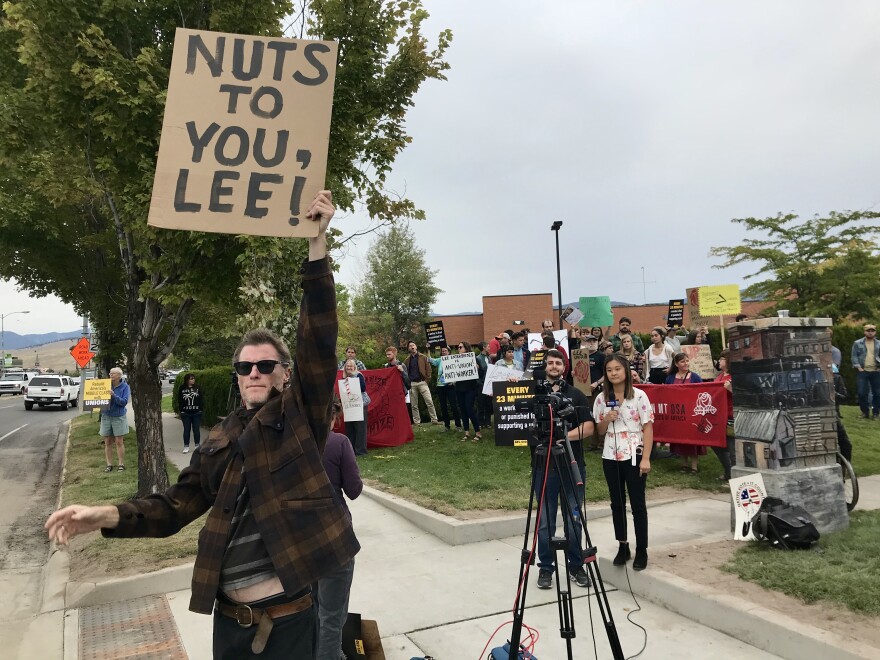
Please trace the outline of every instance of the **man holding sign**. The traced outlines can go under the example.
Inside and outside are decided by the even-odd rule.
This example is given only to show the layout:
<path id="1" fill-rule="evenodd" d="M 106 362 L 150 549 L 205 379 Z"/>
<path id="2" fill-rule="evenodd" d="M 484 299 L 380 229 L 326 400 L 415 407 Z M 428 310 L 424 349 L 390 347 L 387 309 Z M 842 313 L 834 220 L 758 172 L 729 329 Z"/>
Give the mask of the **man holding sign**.
<path id="1" fill-rule="evenodd" d="M 308 260 L 303 264 L 303 295 L 298 323 L 295 368 L 291 370 L 291 355 L 283 341 L 265 328 L 247 332 L 234 354 L 233 362 L 244 406 L 215 426 L 171 489 L 115 506 L 69 506 L 52 514 L 45 525 L 51 540 L 65 545 L 75 536 L 100 529 L 104 537 L 164 537 L 175 533 L 210 509 L 200 540 L 193 576 L 190 610 L 214 616 L 214 657 L 311 658 L 314 654 L 315 612 L 310 585 L 352 560 L 360 548 L 344 506 L 335 495 L 322 464 L 322 454 L 329 431 L 329 414 L 336 372 L 337 317 L 334 281 L 326 251 L 326 232 L 334 211 L 329 192 L 323 190 L 315 197 L 304 216 L 318 235 L 310 239 Z"/>

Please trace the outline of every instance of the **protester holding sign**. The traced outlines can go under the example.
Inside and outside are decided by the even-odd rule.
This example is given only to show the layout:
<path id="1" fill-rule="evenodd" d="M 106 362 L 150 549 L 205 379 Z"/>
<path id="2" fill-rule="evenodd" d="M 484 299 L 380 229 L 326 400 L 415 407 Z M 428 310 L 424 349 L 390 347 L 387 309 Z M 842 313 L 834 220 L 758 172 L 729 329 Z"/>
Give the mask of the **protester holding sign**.
<path id="1" fill-rule="evenodd" d="M 355 378 L 359 383 L 362 401 L 363 401 L 363 415 L 362 420 L 350 421 L 345 421 L 345 426 L 346 434 L 351 442 L 353 448 L 356 455 L 367 455 L 367 441 L 368 407 L 370 402 L 370 398 L 366 391 L 366 382 L 364 377 L 359 371 L 355 359 L 347 359 L 344 364 L 344 378 Z"/>
<path id="2" fill-rule="evenodd" d="M 673 370 L 667 377 L 665 381 L 666 385 L 678 385 L 688 383 L 699 383 L 703 380 L 697 373 L 690 371 L 688 356 L 683 353 L 677 353 L 673 358 Z M 701 445 L 689 444 L 670 443 L 670 450 L 684 460 L 680 472 L 697 475 L 698 471 L 698 456 L 706 454 L 706 447 Z"/>
<path id="3" fill-rule="evenodd" d="M 469 439 L 469 422 L 473 423 L 474 431 L 473 443 L 482 438 L 478 416 L 475 407 L 475 400 L 481 389 L 479 376 L 476 372 L 473 379 L 463 380 L 456 380 L 454 386 L 458 400 L 458 404 L 464 428 L 463 442 Z M 472 352 L 471 344 L 462 340 L 457 346 L 459 355 L 464 355 Z M 512 347 L 508 348 L 512 352 Z"/>
<path id="4" fill-rule="evenodd" d="M 732 391 L 732 377 L 729 371 L 729 352 L 726 348 L 721 353 L 718 363 L 721 373 L 715 378 L 715 382 L 722 382 L 726 391 L 728 410 L 727 439 L 727 448 L 712 446 L 713 450 L 721 463 L 725 474 L 718 480 L 727 482 L 731 479 L 731 468 L 735 463 L 735 437 L 733 423 L 734 417 Z"/>
<path id="5" fill-rule="evenodd" d="M 429 363 L 437 369 L 437 374 L 436 391 L 438 395 L 442 420 L 444 424 L 444 432 L 450 432 L 450 416 L 449 412 L 451 408 L 456 429 L 461 431 L 461 416 L 456 401 L 457 397 L 453 386 L 445 381 L 443 369 L 443 364 L 441 358 L 435 358 L 430 356 L 430 347 L 427 347 Z M 441 357 L 450 354 L 449 348 L 445 346 L 440 348 Z"/>
<path id="6" fill-rule="evenodd" d="M 112 472 L 112 445 L 115 445 L 118 463 L 117 471 L 125 470 L 124 458 L 125 454 L 124 437 L 129 431 L 126 413 L 126 408 L 130 398 L 130 389 L 128 384 L 122 380 L 123 373 L 120 368 L 115 367 L 110 370 L 111 390 L 109 404 L 102 409 L 99 434 L 104 438 L 104 446 L 106 463 L 105 472 Z"/>
<path id="7" fill-rule="evenodd" d="M 621 356 L 616 354 L 609 357 L 604 366 L 605 376 L 601 392 L 596 396 L 593 412 L 599 434 L 604 434 L 603 469 L 609 491 L 614 529 L 619 548 L 612 564 L 622 567 L 631 556 L 628 540 L 626 516 L 626 496 L 628 492 L 634 525 L 636 542 L 636 552 L 632 567 L 637 571 L 647 567 L 648 519 L 645 498 L 646 479 L 651 470 L 650 456 L 653 443 L 653 430 L 654 416 L 650 401 L 644 391 L 634 388 L 628 362 Z"/>

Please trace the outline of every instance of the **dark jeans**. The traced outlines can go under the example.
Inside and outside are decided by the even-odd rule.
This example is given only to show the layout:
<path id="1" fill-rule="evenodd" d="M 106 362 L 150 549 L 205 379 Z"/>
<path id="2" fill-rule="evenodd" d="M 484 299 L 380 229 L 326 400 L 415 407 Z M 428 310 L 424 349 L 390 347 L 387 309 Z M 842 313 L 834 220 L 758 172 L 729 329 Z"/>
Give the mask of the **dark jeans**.
<path id="1" fill-rule="evenodd" d="M 342 648 L 342 631 L 348 615 L 349 598 L 355 563 L 354 559 L 319 580 L 315 592 L 318 604 L 318 631 L 317 650 L 314 660 L 338 660 L 343 657 Z"/>
<path id="2" fill-rule="evenodd" d="M 549 541 L 555 534 L 558 504 L 562 490 L 560 476 L 553 463 L 551 462 L 544 496 L 546 505 L 540 510 L 541 519 L 538 531 L 538 566 L 542 569 L 552 570 L 555 564 L 555 557 Z M 568 534 L 569 545 L 567 553 L 569 567 L 575 571 L 583 565 L 583 553 L 581 549 L 582 532 L 580 510 L 580 504 L 584 495 L 583 487 L 567 488 L 567 510 L 563 512 L 563 522 Z M 539 463 L 535 468 L 535 496 L 539 506 L 544 476 L 544 466 Z M 582 480 L 585 480 L 585 468 L 581 464 L 580 468 Z M 563 459 L 563 464 L 567 470 L 568 460 Z M 567 511 L 571 511 L 573 515 L 569 518 Z M 567 486 L 571 480 L 566 478 Z"/>
<path id="3" fill-rule="evenodd" d="M 729 424 L 727 428 L 727 447 L 721 447 L 713 446 L 712 449 L 718 458 L 722 465 L 725 479 L 731 480 L 731 468 L 735 463 L 735 438 L 732 425 Z"/>
<path id="4" fill-rule="evenodd" d="M 453 386 L 447 385 L 445 386 L 437 386 L 436 391 L 438 396 L 441 418 L 446 428 L 450 429 L 450 419 L 454 420 L 456 428 L 461 428 L 461 416 L 456 402 L 457 398 Z M 450 418 L 449 410 L 454 415 Z"/>
<path id="5" fill-rule="evenodd" d="M 200 426 L 202 415 L 201 411 L 195 414 L 181 413 L 180 417 L 183 424 L 183 437 L 184 447 L 189 447 L 190 443 L 190 432 L 192 429 L 192 434 L 196 448 L 200 446 Z"/>
<path id="6" fill-rule="evenodd" d="M 868 371 L 858 371 L 856 375 L 857 379 L 857 387 L 858 403 L 863 415 L 870 416 L 872 406 L 873 410 L 873 415 L 880 415 L 880 371 L 866 372 Z"/>
<path id="7" fill-rule="evenodd" d="M 487 427 L 491 426 L 493 413 L 492 406 L 492 397 L 484 394 L 481 391 L 476 397 L 479 418 L 481 427 Z"/>
<path id="8" fill-rule="evenodd" d="M 842 420 L 838 417 L 837 424 L 837 435 L 839 451 L 847 461 L 852 462 L 852 445 Z"/>
<path id="9" fill-rule="evenodd" d="M 456 390 L 459 409 L 464 429 L 467 433 L 469 429 L 469 420 L 473 423 L 475 433 L 480 431 L 480 424 L 474 407 L 476 395 L 480 392 L 476 389 Z"/>
<path id="10" fill-rule="evenodd" d="M 233 618 L 215 613 L 213 623 L 213 656 L 215 660 L 289 660 L 293 658 L 313 658 L 315 649 L 316 623 L 316 610 L 314 605 L 305 611 L 275 620 L 266 647 L 260 655 L 252 654 L 251 645 L 257 630 L 256 625 L 243 629 Z M 291 600 L 284 594 L 248 604 L 262 608 L 284 603 Z"/>
<path id="11" fill-rule="evenodd" d="M 367 427 L 368 421 L 367 406 L 363 406 L 363 421 L 349 422 L 345 422 L 345 428 L 346 434 L 351 442 L 356 455 L 367 455 Z"/>
<path id="12" fill-rule="evenodd" d="M 648 525 L 647 510 L 645 500 L 646 476 L 639 476 L 639 465 L 632 465 L 630 460 L 618 461 L 603 459 L 603 471 L 608 485 L 615 536 L 618 541 L 628 541 L 626 514 L 626 494 L 628 493 L 634 522 L 636 543 L 636 547 L 646 549 L 648 545 Z"/>

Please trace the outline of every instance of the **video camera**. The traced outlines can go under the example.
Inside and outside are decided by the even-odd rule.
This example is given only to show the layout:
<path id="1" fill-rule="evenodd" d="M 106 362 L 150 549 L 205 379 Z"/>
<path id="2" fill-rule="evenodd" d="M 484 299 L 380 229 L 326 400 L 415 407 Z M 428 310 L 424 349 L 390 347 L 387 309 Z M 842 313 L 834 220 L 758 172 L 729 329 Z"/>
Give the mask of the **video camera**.
<path id="1" fill-rule="evenodd" d="M 561 392 L 553 392 L 552 383 L 546 379 L 546 369 L 542 366 L 534 368 L 533 375 L 535 382 L 535 396 L 529 399 L 517 401 L 515 405 L 517 411 L 533 413 L 534 419 L 533 431 L 538 443 L 544 443 L 552 439 L 559 440 L 565 438 L 569 430 L 577 425 L 576 410 L 572 399 L 564 395 L 567 385 L 564 381 L 559 381 L 561 388 Z"/>

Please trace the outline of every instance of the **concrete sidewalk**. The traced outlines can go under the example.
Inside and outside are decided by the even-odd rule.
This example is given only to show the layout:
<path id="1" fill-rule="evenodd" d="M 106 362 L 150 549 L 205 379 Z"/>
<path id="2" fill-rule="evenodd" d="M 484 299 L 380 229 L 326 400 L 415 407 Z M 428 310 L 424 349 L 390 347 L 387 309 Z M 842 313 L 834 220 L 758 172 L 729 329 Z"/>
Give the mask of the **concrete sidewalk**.
<path id="1" fill-rule="evenodd" d="M 519 517 L 460 523 L 372 490 L 350 504 L 355 528 L 363 548 L 357 559 L 350 609 L 378 622 L 387 660 L 404 660 L 428 654 L 438 659 L 487 656 L 481 652 L 497 627 L 509 621 L 516 590 L 524 528 Z M 876 650 L 776 614 L 769 617 L 751 603 L 744 603 L 651 567 L 639 574 L 610 565 L 616 546 L 606 504 L 588 513 L 590 538 L 599 550 L 599 567 L 625 656 L 636 654 L 644 642 L 644 633 L 625 619 L 637 607 L 629 588 L 637 595 L 641 610 L 630 617 L 648 630 L 646 658 L 843 658 L 876 657 Z M 211 618 L 187 611 L 191 565 L 97 584 L 67 584 L 61 551 L 53 556 L 44 594 L 44 612 L 18 631 L 20 644 L 7 646 L 10 632 L 0 629 L 2 648 L 18 648 L 18 658 L 177 658 L 195 660 L 211 658 Z M 656 504 L 650 507 L 651 555 L 683 543 L 706 543 L 729 538 L 729 501 L 722 495 Z M 535 588 L 536 570 L 532 570 L 527 591 L 526 623 L 541 633 L 536 655 L 543 660 L 566 658 L 565 644 L 560 637 L 555 588 L 545 592 Z M 593 635 L 599 659 L 612 656 L 593 592 L 572 585 L 577 636 L 573 644 L 575 658 L 594 658 Z M 167 414 L 163 420 L 168 457 L 182 467 L 192 455 L 182 455 L 181 424 Z M 860 480 L 865 508 L 880 507 L 880 476 Z M 501 645 L 511 631 L 508 623 L 495 637 L 490 647 Z"/>

